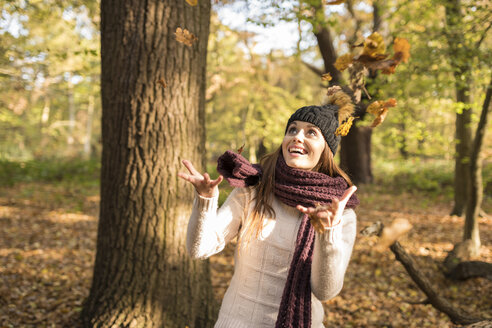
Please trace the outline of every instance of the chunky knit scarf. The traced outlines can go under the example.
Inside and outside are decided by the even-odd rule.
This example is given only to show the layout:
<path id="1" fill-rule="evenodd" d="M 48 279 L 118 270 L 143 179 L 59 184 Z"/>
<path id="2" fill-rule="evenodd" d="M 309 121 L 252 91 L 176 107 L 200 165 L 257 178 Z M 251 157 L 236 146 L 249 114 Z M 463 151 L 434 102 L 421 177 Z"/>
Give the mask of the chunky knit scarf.
<path id="1" fill-rule="evenodd" d="M 307 215 L 304 215 L 298 232 L 294 254 L 281 301 L 275 328 L 306 328 L 311 326 L 311 288 L 310 283 L 311 267 L 315 233 Z M 330 203 L 333 198 L 340 199 L 348 186 L 347 182 L 341 177 L 334 178 L 322 173 L 292 168 L 287 165 L 281 154 L 277 160 L 275 172 L 275 183 L 274 194 L 281 201 L 290 206 L 301 205 L 307 207 L 313 207 L 319 204 Z M 234 187 L 243 187 L 256 185 L 261 180 L 262 168 L 257 164 L 252 164 L 239 154 L 228 151 L 218 158 L 217 171 Z M 353 208 L 360 203 L 354 193 L 345 207 Z"/>

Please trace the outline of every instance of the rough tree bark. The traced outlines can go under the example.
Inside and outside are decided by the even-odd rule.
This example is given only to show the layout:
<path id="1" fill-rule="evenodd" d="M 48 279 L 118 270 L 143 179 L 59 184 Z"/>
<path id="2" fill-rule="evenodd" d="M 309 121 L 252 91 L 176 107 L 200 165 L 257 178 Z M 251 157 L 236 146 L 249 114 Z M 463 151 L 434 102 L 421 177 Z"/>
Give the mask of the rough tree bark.
<path id="1" fill-rule="evenodd" d="M 471 112 L 470 101 L 471 69 L 470 56 L 465 46 L 462 23 L 461 6 L 461 0 L 448 0 L 445 2 L 446 24 L 447 29 L 446 34 L 448 40 L 450 61 L 456 66 L 454 74 L 455 79 L 456 101 L 462 105 L 462 109 L 457 112 L 455 126 L 455 135 L 456 149 L 455 162 L 454 185 L 454 206 L 450 214 L 461 216 L 464 212 L 467 199 L 468 184 L 470 180 L 469 171 L 469 159 L 472 141 L 471 136 Z"/>
<path id="2" fill-rule="evenodd" d="M 182 1 L 168 0 L 128 1 L 101 0 L 102 105 L 102 140 L 101 203 L 96 256 L 92 286 L 82 313 L 84 327 L 212 327 L 215 313 L 208 262 L 190 260 L 185 249 L 186 228 L 191 208 L 193 194 L 191 189 L 177 178 L 183 157 L 203 165 L 204 141 L 204 114 L 206 57 L 210 14 L 210 1 L 199 1 L 195 8 Z M 177 42 L 174 33 L 177 27 L 187 28 L 199 39 L 190 47 Z"/>

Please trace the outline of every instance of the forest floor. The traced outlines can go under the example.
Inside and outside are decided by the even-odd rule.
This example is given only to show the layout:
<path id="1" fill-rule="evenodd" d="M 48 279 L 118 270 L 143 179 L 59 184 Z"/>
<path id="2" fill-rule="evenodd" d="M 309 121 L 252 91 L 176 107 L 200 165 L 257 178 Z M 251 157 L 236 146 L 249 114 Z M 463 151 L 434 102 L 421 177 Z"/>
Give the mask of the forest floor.
<path id="1" fill-rule="evenodd" d="M 25 182 L 0 188 L 0 327 L 73 327 L 89 292 L 96 245 L 98 206 L 99 198 L 97 184 L 90 185 L 37 182 Z M 426 194 L 388 191 L 383 185 L 360 186 L 358 193 L 361 203 L 357 210 L 359 230 L 379 220 L 387 224 L 397 218 L 409 219 L 414 228 L 401 240 L 401 244 L 415 259 L 436 290 L 456 307 L 478 316 L 492 319 L 492 281 L 481 278 L 460 282 L 446 280 L 440 269 L 440 264 L 456 242 L 461 239 L 464 219 L 450 215 L 451 201 L 443 195 L 430 196 Z M 410 303 L 425 300 L 424 295 L 411 280 L 402 266 L 388 249 L 378 249 L 376 237 L 358 236 L 342 292 L 335 298 L 325 303 L 326 315 L 325 326 L 330 327 L 455 327 L 446 316 L 428 305 Z M 211 258 L 212 278 L 216 299 L 220 301 L 228 285 L 233 269 L 233 244 L 220 254 Z M 480 260 L 492 262 L 492 200 L 488 196 L 484 208 L 490 217 L 479 218 L 482 247 Z"/>

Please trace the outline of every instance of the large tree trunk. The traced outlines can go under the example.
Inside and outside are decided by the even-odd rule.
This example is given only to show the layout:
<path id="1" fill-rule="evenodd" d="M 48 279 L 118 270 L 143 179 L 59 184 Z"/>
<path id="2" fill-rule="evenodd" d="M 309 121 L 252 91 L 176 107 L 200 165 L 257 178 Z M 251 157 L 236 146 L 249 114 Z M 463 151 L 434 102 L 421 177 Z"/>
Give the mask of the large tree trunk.
<path id="1" fill-rule="evenodd" d="M 471 127 L 470 86 L 472 81 L 470 61 L 472 60 L 466 48 L 464 40 L 461 9 L 461 0 L 449 0 L 445 3 L 446 23 L 446 35 L 448 40 L 450 61 L 457 64 L 455 74 L 456 101 L 462 105 L 462 109 L 457 112 L 455 137 L 456 147 L 455 164 L 454 187 L 454 207 L 450 214 L 461 216 L 465 209 L 470 178 L 469 171 L 469 159 L 471 148 Z"/>
<path id="2" fill-rule="evenodd" d="M 348 173 L 354 184 L 368 183 L 372 182 L 373 177 L 371 169 L 371 141 L 372 129 L 369 127 L 357 127 L 353 126 L 345 137 L 342 138 L 341 143 L 340 158 L 341 168 Z"/>
<path id="3" fill-rule="evenodd" d="M 102 0 L 101 5 L 102 100 L 102 141 L 101 204 L 96 256 L 92 287 L 82 314 L 84 327 L 212 327 L 215 314 L 215 306 L 210 280 L 208 262 L 194 261 L 189 258 L 185 249 L 186 229 L 191 208 L 193 194 L 190 188 L 178 180 L 177 173 L 181 167 L 180 161 L 185 158 L 204 165 L 204 107 L 206 58 L 210 13 L 210 2 L 205 0 L 192 7 L 185 2 L 172 0 L 126 1 Z M 187 28 L 199 38 L 190 48 L 177 42 L 174 33 L 177 27 Z M 167 87 L 157 82 L 162 79 L 166 82 Z"/>

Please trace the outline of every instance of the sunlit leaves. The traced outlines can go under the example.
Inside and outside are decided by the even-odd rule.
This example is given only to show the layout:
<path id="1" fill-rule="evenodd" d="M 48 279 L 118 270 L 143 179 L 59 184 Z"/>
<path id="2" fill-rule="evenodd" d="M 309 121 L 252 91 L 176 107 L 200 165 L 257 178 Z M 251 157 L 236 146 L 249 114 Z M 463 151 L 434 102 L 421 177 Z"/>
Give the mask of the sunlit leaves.
<path id="1" fill-rule="evenodd" d="M 375 32 L 368 37 L 366 39 L 363 44 L 363 51 L 362 55 L 365 55 L 374 58 L 380 58 L 382 54 L 383 56 L 384 54 L 386 49 L 385 44 L 383 38 L 379 33 Z"/>
<path id="2" fill-rule="evenodd" d="M 176 30 L 175 35 L 176 41 L 177 41 L 191 47 L 195 41 L 199 40 L 198 39 L 195 35 L 186 29 L 183 29 L 179 27 Z"/>
<path id="3" fill-rule="evenodd" d="M 335 135 L 338 136 L 345 136 L 348 134 L 349 130 L 351 127 L 355 118 L 351 116 L 351 117 L 348 118 L 347 121 L 343 123 L 339 126 L 335 132 Z"/>

